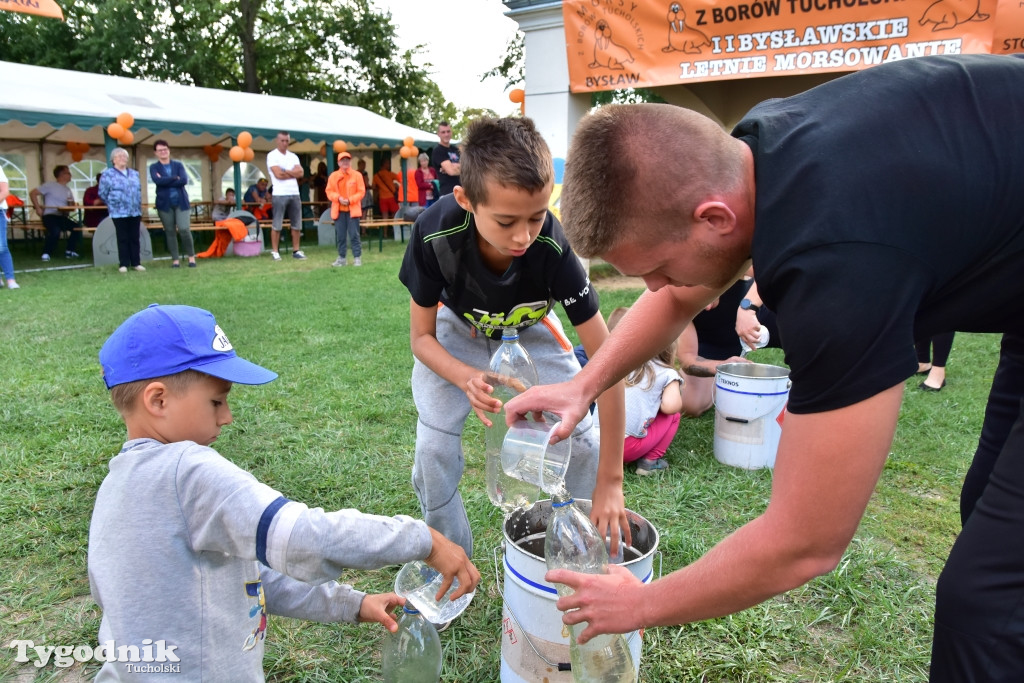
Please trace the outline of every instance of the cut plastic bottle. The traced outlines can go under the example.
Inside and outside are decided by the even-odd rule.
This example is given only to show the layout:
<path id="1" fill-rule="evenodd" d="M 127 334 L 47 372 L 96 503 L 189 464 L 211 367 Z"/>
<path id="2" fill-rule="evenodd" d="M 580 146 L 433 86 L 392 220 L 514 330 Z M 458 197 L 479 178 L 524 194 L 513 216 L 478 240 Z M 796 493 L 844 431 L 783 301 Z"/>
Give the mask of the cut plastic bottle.
<path id="1" fill-rule="evenodd" d="M 434 626 L 416 610 L 407 604 L 398 620 L 398 630 L 385 638 L 382 653 L 382 676 L 385 683 L 439 683 L 442 666 L 442 650 L 439 636 Z"/>
<path id="2" fill-rule="evenodd" d="M 545 541 L 545 561 L 548 569 L 567 569 L 581 573 L 606 574 L 609 560 L 604 538 L 586 515 L 575 506 L 573 498 L 563 489 L 552 496 L 552 514 L 547 526 Z M 587 626 L 586 621 L 570 627 L 570 658 L 574 680 L 578 683 L 635 683 L 637 679 L 631 651 L 624 634 L 602 634 L 581 645 L 576 638 Z M 570 595 L 573 591 L 563 584 L 555 584 L 560 596 Z"/>
<path id="3" fill-rule="evenodd" d="M 503 329 L 502 343 L 490 360 L 488 375 L 488 381 L 494 388 L 492 396 L 502 401 L 503 406 L 500 412 L 490 417 L 493 425 L 485 430 L 486 471 L 487 493 L 491 502 L 508 513 L 518 508 L 528 508 L 540 497 L 541 491 L 539 486 L 527 483 L 504 472 L 501 461 L 503 444 L 507 432 L 504 405 L 510 399 L 539 383 L 537 371 L 526 349 L 520 342 L 517 329 Z"/>

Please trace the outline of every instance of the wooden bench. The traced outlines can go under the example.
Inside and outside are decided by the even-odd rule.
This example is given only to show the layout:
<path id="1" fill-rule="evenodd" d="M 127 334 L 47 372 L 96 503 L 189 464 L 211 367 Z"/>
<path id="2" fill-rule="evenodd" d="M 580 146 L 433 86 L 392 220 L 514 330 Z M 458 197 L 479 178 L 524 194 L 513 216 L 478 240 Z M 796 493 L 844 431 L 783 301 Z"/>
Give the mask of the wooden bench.
<path id="1" fill-rule="evenodd" d="M 378 235 L 379 251 L 382 251 L 383 238 L 386 227 L 393 227 L 393 235 L 395 230 L 400 230 L 401 242 L 404 243 L 405 239 L 404 234 L 406 226 L 411 226 L 414 222 L 402 219 L 371 219 L 361 220 L 360 225 L 361 229 L 364 233 L 368 229 L 378 229 Z"/>

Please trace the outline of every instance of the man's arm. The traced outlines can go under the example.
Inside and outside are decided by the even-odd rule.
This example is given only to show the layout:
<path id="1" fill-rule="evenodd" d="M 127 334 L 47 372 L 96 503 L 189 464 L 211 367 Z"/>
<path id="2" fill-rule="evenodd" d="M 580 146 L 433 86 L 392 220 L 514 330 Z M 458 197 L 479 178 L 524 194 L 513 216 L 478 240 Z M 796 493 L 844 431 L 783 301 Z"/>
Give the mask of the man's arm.
<path id="1" fill-rule="evenodd" d="M 440 168 L 447 174 L 451 176 L 459 176 L 461 167 L 460 162 L 453 162 L 449 160 L 445 160 L 440 164 Z"/>
<path id="2" fill-rule="evenodd" d="M 620 528 L 627 543 L 631 544 L 630 530 L 625 512 L 625 502 L 622 490 L 623 478 L 623 456 L 625 416 L 624 383 L 619 380 L 597 398 L 601 426 L 600 455 L 590 517 L 597 528 L 603 532 L 610 528 Z M 593 357 L 609 336 L 606 323 L 598 311 L 591 319 L 575 327 L 578 336 L 589 358 Z M 612 553 L 617 552 L 618 534 L 612 533 Z"/>
<path id="3" fill-rule="evenodd" d="M 34 209 L 39 216 L 43 216 L 44 206 L 40 198 L 42 194 L 37 188 L 33 188 L 29 194 L 30 200 L 33 205 Z"/>
<path id="4" fill-rule="evenodd" d="M 895 430 L 903 389 L 902 383 L 854 405 L 822 413 L 801 415 L 787 414 L 773 473 L 771 498 L 765 512 L 721 541 L 698 561 L 646 586 L 624 571 L 603 575 L 584 575 L 562 570 L 549 571 L 545 580 L 568 584 L 576 593 L 557 602 L 559 610 L 580 609 L 564 614 L 564 623 L 590 622 L 580 639 L 582 643 L 600 633 L 622 633 L 646 626 L 681 624 L 730 614 L 754 605 L 834 569 L 855 532 L 887 458 Z"/>
<path id="5" fill-rule="evenodd" d="M 509 401 L 506 411 L 506 419 L 509 425 L 531 413 L 552 412 L 562 417 L 562 424 L 555 433 L 559 439 L 568 438 L 597 396 L 668 346 L 696 314 L 720 293 L 701 287 L 665 287 L 655 292 L 645 291 L 579 374 L 569 382 L 535 387 Z"/>

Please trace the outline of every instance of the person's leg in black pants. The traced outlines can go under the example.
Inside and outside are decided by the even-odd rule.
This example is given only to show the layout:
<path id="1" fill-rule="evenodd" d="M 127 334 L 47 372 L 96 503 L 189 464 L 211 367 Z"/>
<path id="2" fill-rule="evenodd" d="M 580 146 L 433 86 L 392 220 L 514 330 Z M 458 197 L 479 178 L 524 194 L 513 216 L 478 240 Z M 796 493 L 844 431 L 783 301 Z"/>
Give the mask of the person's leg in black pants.
<path id="1" fill-rule="evenodd" d="M 132 256 L 130 236 L 133 231 L 133 223 L 136 242 L 138 239 L 138 219 L 129 217 L 121 217 L 119 218 L 113 218 L 117 240 L 119 266 L 125 268 L 131 267 L 131 262 Z"/>
<path id="2" fill-rule="evenodd" d="M 919 366 L 919 373 L 927 372 L 927 377 L 919 386 L 922 390 L 939 391 L 945 386 L 946 372 L 946 365 L 952 348 L 955 332 L 949 332 L 936 335 L 929 339 L 918 341 L 915 344 Z"/>
<path id="3" fill-rule="evenodd" d="M 141 265 L 141 245 L 140 232 L 141 216 L 135 216 L 126 219 L 130 224 L 127 237 L 129 250 L 129 256 L 131 263 L 131 267 L 137 267 Z"/>
<path id="4" fill-rule="evenodd" d="M 64 225 L 63 215 L 57 214 L 49 214 L 42 216 L 42 223 L 46 231 L 43 254 L 43 260 L 48 260 L 55 255 L 61 232 Z"/>
<path id="5" fill-rule="evenodd" d="M 976 681 L 1011 683 L 1024 681 L 1024 541 L 1024 429 L 1021 407 L 1024 396 L 1024 336 L 1007 333 L 1003 339 L 1000 361 L 992 386 L 979 445 L 964 484 L 961 500 L 963 527 L 938 581 L 931 672 L 931 683 L 956 683 Z"/>

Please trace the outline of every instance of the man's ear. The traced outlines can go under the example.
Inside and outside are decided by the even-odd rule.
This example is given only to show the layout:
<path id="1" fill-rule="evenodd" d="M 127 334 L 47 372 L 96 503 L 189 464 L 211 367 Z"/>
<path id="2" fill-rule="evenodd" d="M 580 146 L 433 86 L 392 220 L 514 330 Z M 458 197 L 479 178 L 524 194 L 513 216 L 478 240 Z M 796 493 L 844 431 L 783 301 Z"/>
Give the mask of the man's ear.
<path id="1" fill-rule="evenodd" d="M 461 185 L 456 185 L 453 190 L 454 197 L 459 206 L 468 212 L 475 213 L 472 205 L 466 196 L 464 191 Z"/>
<path id="2" fill-rule="evenodd" d="M 170 392 L 167 387 L 163 382 L 155 381 L 146 385 L 141 394 L 141 405 L 146 412 L 154 416 L 162 416 L 166 410 Z"/>
<path id="3" fill-rule="evenodd" d="M 699 223 L 705 223 L 713 230 L 723 235 L 731 232 L 735 229 L 737 220 L 736 215 L 726 202 L 716 200 L 714 201 L 709 200 L 698 204 L 694 212 L 694 219 Z"/>

